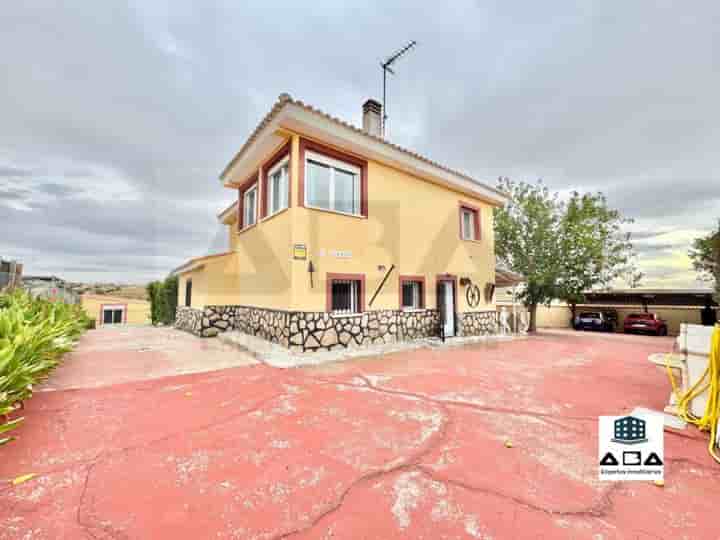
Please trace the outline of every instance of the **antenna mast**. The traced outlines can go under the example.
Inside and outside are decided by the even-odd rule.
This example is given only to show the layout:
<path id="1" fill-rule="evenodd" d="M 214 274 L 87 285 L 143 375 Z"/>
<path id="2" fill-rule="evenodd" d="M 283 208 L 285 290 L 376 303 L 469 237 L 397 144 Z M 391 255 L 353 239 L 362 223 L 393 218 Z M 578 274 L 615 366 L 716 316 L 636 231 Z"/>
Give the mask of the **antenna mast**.
<path id="1" fill-rule="evenodd" d="M 386 59 L 381 65 L 383 72 L 383 105 L 382 128 L 382 136 L 385 137 L 385 130 L 388 116 L 387 113 L 386 86 L 387 73 L 394 74 L 396 73 L 389 67 L 418 43 L 414 39 L 405 46 Z"/>

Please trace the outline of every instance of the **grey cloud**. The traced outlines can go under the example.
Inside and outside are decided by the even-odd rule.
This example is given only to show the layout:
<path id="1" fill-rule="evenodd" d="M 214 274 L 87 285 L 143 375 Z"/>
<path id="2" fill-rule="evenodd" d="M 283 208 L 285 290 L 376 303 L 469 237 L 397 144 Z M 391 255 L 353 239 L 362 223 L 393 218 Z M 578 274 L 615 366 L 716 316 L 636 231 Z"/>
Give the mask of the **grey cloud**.
<path id="1" fill-rule="evenodd" d="M 0 177 L 6 177 L 15 178 L 31 176 L 32 175 L 32 171 L 20 168 L 9 166 L 0 166 Z"/>
<path id="2" fill-rule="evenodd" d="M 31 196 L 31 192 L 25 189 L 12 186 L 4 187 L 0 187 L 0 202 L 4 201 L 23 201 L 27 200 Z"/>
<path id="3" fill-rule="evenodd" d="M 70 185 L 45 182 L 47 183 L 42 183 L 36 186 L 36 189 L 41 192 L 59 197 L 68 197 L 82 193 L 83 190 Z"/>

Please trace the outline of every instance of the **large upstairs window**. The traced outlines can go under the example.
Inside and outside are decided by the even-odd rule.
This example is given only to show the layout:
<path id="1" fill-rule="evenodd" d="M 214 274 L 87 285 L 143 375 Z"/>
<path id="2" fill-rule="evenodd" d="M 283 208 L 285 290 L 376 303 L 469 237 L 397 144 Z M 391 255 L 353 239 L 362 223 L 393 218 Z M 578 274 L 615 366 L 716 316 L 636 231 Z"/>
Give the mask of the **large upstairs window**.
<path id="1" fill-rule="evenodd" d="M 361 169 L 349 163 L 335 159 L 313 152 L 306 152 L 305 157 L 305 202 L 306 206 L 359 216 L 362 212 L 361 195 Z"/>

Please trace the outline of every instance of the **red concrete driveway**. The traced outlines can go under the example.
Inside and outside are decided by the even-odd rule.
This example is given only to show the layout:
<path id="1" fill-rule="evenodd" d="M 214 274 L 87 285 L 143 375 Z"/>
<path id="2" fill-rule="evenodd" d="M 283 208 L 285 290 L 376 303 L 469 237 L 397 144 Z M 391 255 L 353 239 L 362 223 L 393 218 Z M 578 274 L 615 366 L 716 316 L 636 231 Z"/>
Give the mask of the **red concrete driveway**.
<path id="1" fill-rule="evenodd" d="M 279 370 L 259 365 L 131 382 L 95 388 L 38 393 L 29 403 L 18 439 L 0 451 L 0 538 L 69 539 L 184 539 L 227 538 L 240 539 L 545 538 L 592 539 L 719 538 L 716 509 L 720 494 L 720 468 L 706 455 L 705 440 L 690 430 L 665 434 L 666 482 L 664 489 L 647 482 L 609 483 L 597 481 L 597 415 L 626 413 L 637 405 L 662 409 L 670 388 L 663 374 L 646 362 L 647 353 L 669 349 L 671 339 L 561 333 L 452 349 L 425 349 L 309 369 Z M 6 481 L 29 472 L 37 477 L 15 486 Z M 70 363 L 62 377 L 72 375 Z"/>

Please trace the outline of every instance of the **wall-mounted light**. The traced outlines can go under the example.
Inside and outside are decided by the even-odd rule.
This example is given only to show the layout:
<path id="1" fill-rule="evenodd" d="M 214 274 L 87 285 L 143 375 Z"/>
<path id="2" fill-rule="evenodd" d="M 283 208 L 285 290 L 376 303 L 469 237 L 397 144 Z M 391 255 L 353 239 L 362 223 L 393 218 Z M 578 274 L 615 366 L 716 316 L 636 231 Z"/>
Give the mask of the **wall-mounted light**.
<path id="1" fill-rule="evenodd" d="M 459 281 L 460 285 L 463 286 L 469 286 L 471 283 L 471 279 L 468 277 L 461 277 Z"/>
<path id="2" fill-rule="evenodd" d="M 386 266 L 384 265 L 378 265 L 377 268 L 379 272 L 385 272 L 386 270 Z"/>

